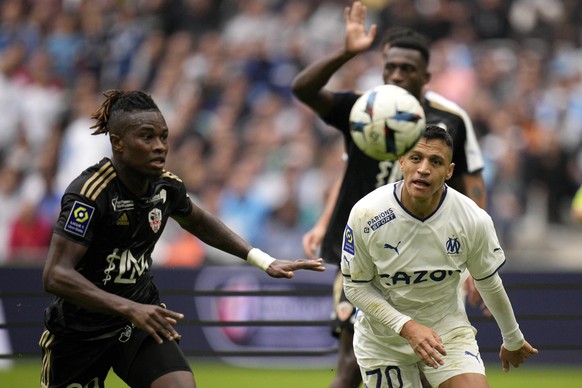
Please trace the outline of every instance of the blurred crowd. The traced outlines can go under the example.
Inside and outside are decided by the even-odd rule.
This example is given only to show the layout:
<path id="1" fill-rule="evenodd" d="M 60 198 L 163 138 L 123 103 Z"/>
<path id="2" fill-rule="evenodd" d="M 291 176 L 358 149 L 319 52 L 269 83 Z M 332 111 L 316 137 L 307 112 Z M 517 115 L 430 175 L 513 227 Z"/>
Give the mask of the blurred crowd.
<path id="1" fill-rule="evenodd" d="M 181 177 L 196 202 L 217 215 L 252 244 L 282 259 L 302 258 L 301 236 L 312 226 L 322 210 L 329 187 L 343 172 L 343 142 L 338 134 L 291 96 L 290 85 L 295 75 L 308 64 L 343 45 L 343 10 L 349 0 L 0 0 L 0 264 L 42 264 L 65 186 L 88 166 L 111 154 L 107 136 L 92 136 L 90 116 L 101 103 L 104 89 L 141 89 L 151 94 L 169 123 L 171 148 L 166 168 Z M 408 25 L 427 35 L 433 43 L 430 88 L 459 103 L 471 116 L 486 160 L 485 176 L 491 213 L 505 246 L 511 246 L 517 220 L 524 216 L 532 191 L 544 193 L 546 224 L 569 224 L 569 203 L 582 181 L 582 1 L 572 0 L 367 0 L 369 22 L 378 24 L 380 33 L 393 25 Z M 205 246 L 171 222 L 153 257 L 157 265 L 192 266 L 237 261 Z M 381 83 L 381 58 L 378 48 L 356 58 L 333 77 L 330 88 L 363 90 Z"/>

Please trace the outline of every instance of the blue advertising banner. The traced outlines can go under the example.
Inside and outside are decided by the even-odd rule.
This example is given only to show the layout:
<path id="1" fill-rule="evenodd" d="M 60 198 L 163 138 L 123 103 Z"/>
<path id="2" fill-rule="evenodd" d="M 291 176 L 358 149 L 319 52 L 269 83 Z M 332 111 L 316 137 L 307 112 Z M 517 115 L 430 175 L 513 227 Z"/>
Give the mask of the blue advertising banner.
<path id="1" fill-rule="evenodd" d="M 319 368 L 336 365 L 337 340 L 331 336 L 330 315 L 332 307 L 331 291 L 336 269 L 330 265 L 325 273 L 297 271 L 294 279 L 273 279 L 249 265 L 208 267 L 196 269 L 153 268 L 153 273 L 163 299 L 168 307 L 185 315 L 176 328 L 183 335 L 180 344 L 186 355 L 193 357 L 212 358 L 243 366 Z M 577 334 L 582 323 L 582 273 L 504 273 L 502 276 L 521 328 L 529 342 L 541 350 L 538 357 L 531 359 L 531 363 L 582 364 L 582 338 Z M 40 268 L 5 268 L 0 268 L 0 361 L 31 356 L 40 358 L 38 341 L 43 330 L 43 312 L 52 297 L 43 292 Z M 482 316 L 479 310 L 468 306 L 468 313 L 473 324 L 478 330 L 477 336 L 482 355 L 486 362 L 497 362 L 501 336 L 494 319 Z M 2 362 L 0 366 L 11 364 Z"/>

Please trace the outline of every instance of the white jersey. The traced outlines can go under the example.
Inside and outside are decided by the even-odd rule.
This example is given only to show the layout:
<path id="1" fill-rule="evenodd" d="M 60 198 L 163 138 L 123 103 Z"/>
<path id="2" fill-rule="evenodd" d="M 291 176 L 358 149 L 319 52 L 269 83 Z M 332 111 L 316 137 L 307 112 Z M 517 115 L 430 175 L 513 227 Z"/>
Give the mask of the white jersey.
<path id="1" fill-rule="evenodd" d="M 464 305 L 458 296 L 460 275 L 466 268 L 477 281 L 491 276 L 505 263 L 505 257 L 500 245 L 490 216 L 469 198 L 447 186 L 443 198 L 436 211 L 425 219 L 416 218 L 404 208 L 400 200 L 403 182 L 399 181 L 380 187 L 361 199 L 352 209 L 344 235 L 341 267 L 345 282 L 368 282 L 395 309 L 416 321 L 431 328 L 442 335 L 456 328 L 471 326 L 466 314 Z M 375 319 L 359 312 L 356 320 L 355 329 L 362 342 L 368 339 L 375 344 L 406 343 L 398 334 Z M 354 343 L 355 349 L 371 345 Z"/>

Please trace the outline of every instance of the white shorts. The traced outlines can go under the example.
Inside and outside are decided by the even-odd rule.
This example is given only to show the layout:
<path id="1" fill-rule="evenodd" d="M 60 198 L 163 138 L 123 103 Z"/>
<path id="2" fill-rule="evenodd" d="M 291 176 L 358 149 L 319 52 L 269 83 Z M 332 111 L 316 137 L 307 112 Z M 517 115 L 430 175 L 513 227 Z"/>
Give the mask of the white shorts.
<path id="1" fill-rule="evenodd" d="M 475 337 L 475 329 L 467 327 L 462 327 L 441 336 L 448 355 L 442 357 L 445 364 L 435 369 L 424 364 L 414 353 L 408 344 L 395 345 L 393 356 L 395 355 L 401 362 L 389 361 L 383 364 L 380 359 L 378 364 L 373 367 L 360 367 L 363 381 L 367 387 L 384 388 L 401 387 L 422 388 L 419 371 L 421 370 L 431 385 L 435 387 L 454 376 L 467 373 L 475 373 L 485 375 L 485 369 Z"/>

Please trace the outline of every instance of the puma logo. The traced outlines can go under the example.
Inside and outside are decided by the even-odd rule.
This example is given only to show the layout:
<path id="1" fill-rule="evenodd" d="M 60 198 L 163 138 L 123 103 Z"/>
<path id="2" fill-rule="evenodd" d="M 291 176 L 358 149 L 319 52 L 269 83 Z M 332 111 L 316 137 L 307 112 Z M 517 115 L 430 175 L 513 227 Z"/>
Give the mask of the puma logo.
<path id="1" fill-rule="evenodd" d="M 478 363 L 482 362 L 480 360 L 479 353 L 477 353 L 477 355 L 470 353 L 472 352 L 466 351 L 465 350 L 465 355 L 468 355 L 473 357 L 476 358 L 476 359 Z"/>
<path id="2" fill-rule="evenodd" d="M 387 243 L 384 244 L 384 248 L 390 249 L 394 250 L 399 256 L 399 252 L 398 248 L 401 242 L 400 240 L 395 247 Z"/>

